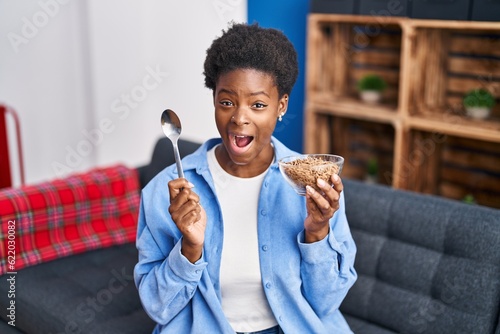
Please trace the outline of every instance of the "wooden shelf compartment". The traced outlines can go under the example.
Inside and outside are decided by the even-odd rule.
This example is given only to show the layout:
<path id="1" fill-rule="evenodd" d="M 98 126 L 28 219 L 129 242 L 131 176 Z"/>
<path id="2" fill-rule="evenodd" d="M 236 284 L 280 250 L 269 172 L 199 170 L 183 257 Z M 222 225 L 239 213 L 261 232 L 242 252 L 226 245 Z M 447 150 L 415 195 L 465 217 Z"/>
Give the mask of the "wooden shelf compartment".
<path id="1" fill-rule="evenodd" d="M 337 119 L 342 119 L 356 121 L 362 121 L 368 123 L 381 124 L 393 128 L 400 125 L 399 119 L 394 118 L 394 113 L 380 106 L 372 107 L 374 109 L 366 109 L 357 108 L 355 104 L 361 104 L 359 101 L 354 104 L 349 104 L 347 100 L 341 99 L 340 103 L 330 104 L 332 103 L 310 102 L 306 104 L 306 114 L 305 135 L 306 139 L 304 152 L 309 153 L 330 153 L 333 146 L 331 138 L 333 133 L 332 120 Z"/>
<path id="2" fill-rule="evenodd" d="M 461 27 L 460 29 L 432 28 L 416 26 L 417 23 L 424 24 L 419 20 L 414 26 L 410 48 L 410 63 L 412 68 L 410 81 L 409 113 L 413 115 L 426 114 L 430 112 L 436 114 L 454 113 L 460 115 L 466 115 L 462 103 L 463 96 L 470 90 L 482 88 L 491 92 L 497 100 L 497 105 L 493 108 L 491 118 L 500 122 L 500 24 L 496 24 L 496 29 L 484 29 L 490 25 L 480 25 L 481 29 L 472 29 Z"/>
<path id="3" fill-rule="evenodd" d="M 368 74 L 377 74 L 384 78 L 389 86 L 383 94 L 383 101 L 387 106 L 391 106 L 393 111 L 397 111 L 400 78 L 399 74 L 401 54 L 401 43 L 402 29 L 398 20 L 389 20 L 382 25 L 380 24 L 373 25 L 354 16 L 347 16 L 353 19 L 349 22 L 343 17 L 317 14 L 310 16 L 308 28 L 309 32 L 307 62 L 307 90 L 322 95 L 329 95 L 332 101 L 345 98 L 358 99 L 357 82 L 364 76 Z M 343 21 L 336 21 L 331 18 L 339 18 Z"/>
<path id="4" fill-rule="evenodd" d="M 415 130 L 410 130 L 410 148 L 401 158 L 400 163 L 404 166 L 399 177 L 405 180 L 405 189 L 425 193 L 438 195 L 457 200 L 461 200 L 467 195 L 472 195 L 476 200 L 477 204 L 493 207 L 500 208 L 500 145 L 495 143 Z"/>
<path id="5" fill-rule="evenodd" d="M 346 178 L 364 180 L 368 172 L 368 165 L 371 159 L 377 162 L 377 182 L 383 184 L 392 185 L 392 180 L 388 175 L 393 170 L 395 133 L 394 128 L 391 124 L 383 123 L 378 123 L 328 114 L 318 114 L 323 128 L 315 133 L 322 144 L 322 149 L 310 153 L 326 153 L 337 154 L 343 156 L 345 160 L 342 176 Z"/>

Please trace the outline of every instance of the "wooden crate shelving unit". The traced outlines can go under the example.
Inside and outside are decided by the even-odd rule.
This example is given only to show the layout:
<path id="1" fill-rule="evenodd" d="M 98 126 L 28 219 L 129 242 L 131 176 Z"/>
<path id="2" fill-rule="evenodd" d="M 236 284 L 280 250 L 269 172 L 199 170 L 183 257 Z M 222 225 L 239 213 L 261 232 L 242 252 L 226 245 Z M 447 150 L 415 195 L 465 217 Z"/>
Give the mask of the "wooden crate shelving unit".
<path id="1" fill-rule="evenodd" d="M 326 14 L 310 14 L 308 18 L 306 84 L 305 151 L 309 153 L 338 153 L 346 158 L 344 177 L 363 179 L 368 159 L 376 158 L 379 162 L 378 181 L 399 188 L 459 199 L 471 193 L 479 204 L 500 208 L 500 22 L 417 20 L 408 18 Z M 487 88 L 498 100 L 489 119 L 477 120 L 466 118 L 461 103 L 463 94 L 472 88 Z M 387 81 L 388 87 L 380 104 L 370 105 L 360 101 L 356 91 L 356 83 L 364 74 L 377 73 Z"/>

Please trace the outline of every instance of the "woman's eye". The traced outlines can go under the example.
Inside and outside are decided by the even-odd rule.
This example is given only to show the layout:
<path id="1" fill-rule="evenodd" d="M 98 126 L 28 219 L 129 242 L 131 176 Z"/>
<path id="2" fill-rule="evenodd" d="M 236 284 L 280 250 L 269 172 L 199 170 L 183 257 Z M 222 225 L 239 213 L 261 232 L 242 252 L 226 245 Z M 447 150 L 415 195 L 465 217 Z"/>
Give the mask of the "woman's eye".
<path id="1" fill-rule="evenodd" d="M 223 106 L 231 106 L 233 105 L 232 102 L 225 100 L 224 101 L 220 101 L 220 104 Z"/>
<path id="2" fill-rule="evenodd" d="M 256 104 L 255 102 L 253 106 L 256 108 L 261 109 L 267 107 L 267 105 L 266 104 L 257 102 Z"/>

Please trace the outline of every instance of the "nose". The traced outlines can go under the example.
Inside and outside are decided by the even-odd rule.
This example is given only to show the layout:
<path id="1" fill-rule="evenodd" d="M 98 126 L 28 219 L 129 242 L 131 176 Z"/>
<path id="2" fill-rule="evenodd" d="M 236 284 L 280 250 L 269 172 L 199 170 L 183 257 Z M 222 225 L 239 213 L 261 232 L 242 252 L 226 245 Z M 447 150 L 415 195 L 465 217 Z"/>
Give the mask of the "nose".
<path id="1" fill-rule="evenodd" d="M 249 119 L 248 114 L 244 108 L 240 107 L 238 107 L 235 111 L 231 118 L 231 121 L 237 125 L 239 126 L 244 125 L 250 124 L 250 120 Z"/>

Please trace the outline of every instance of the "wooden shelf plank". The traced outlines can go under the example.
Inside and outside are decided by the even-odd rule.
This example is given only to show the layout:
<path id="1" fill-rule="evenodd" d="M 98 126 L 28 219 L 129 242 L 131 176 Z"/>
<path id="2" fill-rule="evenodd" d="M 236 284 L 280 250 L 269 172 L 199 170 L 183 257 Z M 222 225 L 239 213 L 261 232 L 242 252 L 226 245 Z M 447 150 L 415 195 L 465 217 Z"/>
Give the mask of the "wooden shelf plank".
<path id="1" fill-rule="evenodd" d="M 480 21 L 471 21 L 449 20 L 441 20 L 419 19 L 408 19 L 403 23 L 418 28 L 448 29 L 457 30 L 500 30 L 500 22 Z"/>
<path id="2" fill-rule="evenodd" d="M 396 113 L 395 106 L 394 107 L 381 104 L 373 105 L 367 104 L 353 98 L 347 98 L 345 97 L 336 99 L 320 98 L 309 100 L 309 106 L 318 112 L 355 119 L 384 123 L 389 124 L 393 124 L 398 118 Z"/>
<path id="3" fill-rule="evenodd" d="M 359 24 L 364 24 L 368 26 L 372 26 L 375 24 L 379 24 L 380 26 L 391 25 L 406 25 L 418 28 L 449 29 L 456 30 L 500 30 L 500 22 L 484 21 L 443 20 L 419 19 L 413 19 L 405 17 L 389 16 L 354 15 L 320 13 L 313 13 L 308 15 L 310 19 L 319 22 L 337 22 Z"/>
<path id="4" fill-rule="evenodd" d="M 313 13 L 308 15 L 310 20 L 329 23 L 333 22 L 346 23 L 363 24 L 369 26 L 373 26 L 374 24 L 378 24 L 382 26 L 389 25 L 399 25 L 403 22 L 409 19 L 404 17 L 386 16 L 357 15 L 333 14 Z"/>
<path id="5" fill-rule="evenodd" d="M 500 143 L 500 121 L 488 121 L 474 120 L 459 116 L 455 116 L 451 115 L 447 116 L 447 120 L 443 120 L 443 115 L 439 116 L 433 115 L 423 115 L 410 117 L 405 120 L 405 124 L 411 128 L 413 128 L 425 131 L 466 138 Z"/>

